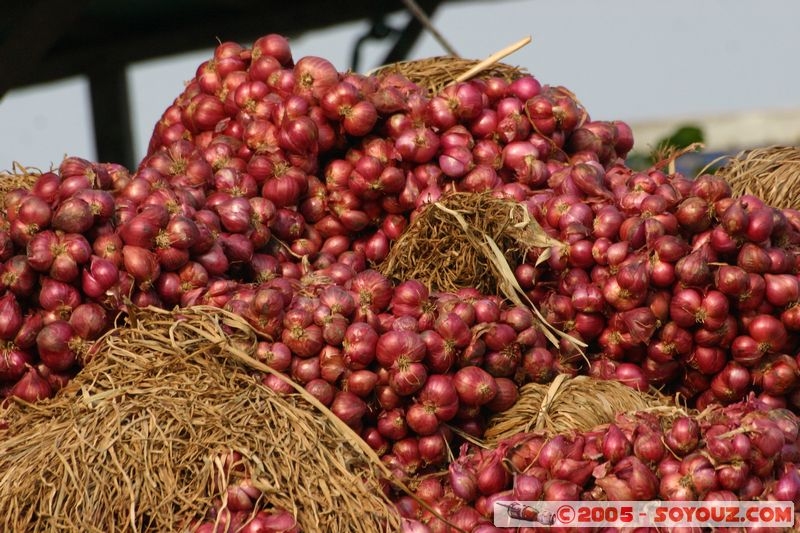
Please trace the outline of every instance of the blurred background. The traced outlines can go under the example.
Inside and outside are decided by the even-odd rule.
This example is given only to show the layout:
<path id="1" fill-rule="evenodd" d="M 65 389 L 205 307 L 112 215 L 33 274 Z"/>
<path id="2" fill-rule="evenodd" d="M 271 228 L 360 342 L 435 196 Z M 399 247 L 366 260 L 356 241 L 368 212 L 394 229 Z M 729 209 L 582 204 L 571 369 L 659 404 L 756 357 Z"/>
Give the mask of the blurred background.
<path id="1" fill-rule="evenodd" d="M 305 55 L 320 55 L 332 61 L 340 70 L 352 69 L 364 72 L 384 63 L 445 54 L 442 47 L 407 10 L 402 0 L 287 1 L 257 0 L 126 0 L 4 0 L 0 37 L 0 170 L 10 169 L 15 162 L 44 169 L 57 164 L 66 154 L 135 166 L 144 155 L 153 126 L 201 62 L 209 58 L 218 41 L 250 42 L 262 34 L 279 33 L 289 36 L 295 60 Z M 417 0 L 436 26 L 462 57 L 480 59 L 529 34 L 533 42 L 504 61 L 530 70 L 541 82 L 566 86 L 578 96 L 595 120 L 623 119 L 632 125 L 636 140 L 634 164 L 646 165 L 649 153 L 666 139 L 678 146 L 702 140 L 706 151 L 681 160 L 684 167 L 699 167 L 721 154 L 769 144 L 800 144 L 800 72 L 798 68 L 800 3 L 796 0 L 607 0 L 600 2 L 589 0 Z"/>

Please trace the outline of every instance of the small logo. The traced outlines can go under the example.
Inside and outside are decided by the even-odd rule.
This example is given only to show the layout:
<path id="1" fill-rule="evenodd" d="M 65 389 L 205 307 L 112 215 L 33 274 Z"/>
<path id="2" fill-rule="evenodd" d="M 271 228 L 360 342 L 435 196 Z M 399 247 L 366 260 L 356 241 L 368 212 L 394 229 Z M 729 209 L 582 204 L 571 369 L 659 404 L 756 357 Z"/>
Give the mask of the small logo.
<path id="1" fill-rule="evenodd" d="M 506 510 L 507 517 L 512 520 L 519 521 L 528 522 L 532 524 L 537 523 L 543 525 L 553 525 L 555 521 L 555 515 L 551 511 L 542 509 L 534 505 L 523 504 L 519 502 L 503 503 L 505 502 L 496 502 L 497 506 Z"/>

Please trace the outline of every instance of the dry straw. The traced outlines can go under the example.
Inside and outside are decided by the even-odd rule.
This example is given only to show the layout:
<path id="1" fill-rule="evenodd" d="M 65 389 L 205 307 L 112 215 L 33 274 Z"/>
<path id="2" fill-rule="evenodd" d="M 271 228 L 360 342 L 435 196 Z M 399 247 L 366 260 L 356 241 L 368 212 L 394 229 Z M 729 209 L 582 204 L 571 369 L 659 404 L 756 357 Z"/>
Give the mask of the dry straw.
<path id="1" fill-rule="evenodd" d="M 402 75 L 421 87 L 426 88 L 432 94 L 437 94 L 445 87 L 454 81 L 481 61 L 445 56 L 426 58 L 427 59 L 400 62 L 383 66 L 372 73 L 378 76 L 382 76 L 395 73 Z M 496 63 L 481 73 L 480 78 L 497 77 L 512 81 L 526 74 L 524 69 L 502 63 Z"/>
<path id="2" fill-rule="evenodd" d="M 19 188 L 30 189 L 41 173 L 37 170 L 24 167 L 18 163 L 14 163 L 14 167 L 12 171 L 8 172 L 0 172 L 0 206 L 3 206 L 6 194 L 11 191 Z"/>
<path id="3" fill-rule="evenodd" d="M 717 175 L 726 178 L 733 190 L 734 196 L 749 194 L 755 195 L 773 207 L 800 209 L 800 147 L 771 146 L 741 152 L 717 171 Z"/>
<path id="4" fill-rule="evenodd" d="M 527 70 L 498 62 L 503 58 L 525 46 L 531 42 L 531 37 L 526 37 L 493 54 L 484 60 L 473 60 L 450 56 L 440 56 L 417 60 L 398 62 L 380 67 L 369 73 L 379 77 L 391 74 L 400 74 L 419 86 L 427 89 L 431 95 L 437 94 L 448 85 L 476 77 L 482 79 L 493 77 L 499 77 L 511 82 L 527 74 Z"/>
<path id="5" fill-rule="evenodd" d="M 563 433 L 572 430 L 586 431 L 601 425 L 611 423 L 618 414 L 647 410 L 663 411 L 665 415 L 677 409 L 667 398 L 656 393 L 641 393 L 617 381 L 596 379 L 586 376 L 579 376 L 574 378 L 561 374 L 550 384 L 529 383 L 521 388 L 519 400 L 512 408 L 492 418 L 483 438 L 489 445 L 523 432 L 544 431 L 550 434 Z"/>
<path id="6" fill-rule="evenodd" d="M 398 280 L 417 279 L 435 291 L 456 291 L 463 288 L 471 287 L 488 294 L 513 292 L 497 263 L 490 241 L 503 251 L 503 256 L 511 269 L 515 268 L 532 248 L 548 248 L 561 243 L 547 235 L 535 220 L 531 218 L 525 206 L 513 200 L 497 198 L 487 193 L 453 193 L 445 196 L 439 201 L 424 208 L 394 244 L 388 257 L 379 267 L 385 274 Z"/>
<path id="7" fill-rule="evenodd" d="M 295 515 L 304 531 L 341 531 L 366 532 L 398 530 L 399 520 L 381 490 L 376 476 L 385 470 L 369 447 L 333 415 L 321 416 L 308 395 L 280 396 L 260 384 L 258 369 L 266 373 L 269 368 L 250 357 L 257 341 L 253 331 L 241 318 L 215 308 L 197 307 L 174 313 L 152 309 L 137 311 L 129 318 L 130 325 L 110 332 L 101 342 L 100 351 L 87 366 L 54 400 L 35 404 L 13 404 L 2 414 L 10 422 L 0 441 L 0 531 L 181 531 L 189 520 L 205 516 L 214 497 L 225 493 L 210 481 L 220 470 L 219 456 L 231 448 L 240 452 L 253 480 L 263 492 L 263 508 L 283 507 Z M 236 481 L 235 472 L 225 482 Z"/>

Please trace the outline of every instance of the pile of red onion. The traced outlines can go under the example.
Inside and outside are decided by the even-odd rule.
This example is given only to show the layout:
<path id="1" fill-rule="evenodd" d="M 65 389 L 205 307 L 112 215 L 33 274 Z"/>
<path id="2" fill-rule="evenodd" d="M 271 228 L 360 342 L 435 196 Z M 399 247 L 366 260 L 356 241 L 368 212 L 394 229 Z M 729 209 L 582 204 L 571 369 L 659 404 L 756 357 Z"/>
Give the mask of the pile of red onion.
<path id="1" fill-rule="evenodd" d="M 652 385 L 683 394 L 701 408 L 711 403 L 734 403 L 754 389 L 770 406 L 799 408 L 797 355 L 800 340 L 798 258 L 800 211 L 772 209 L 753 196 L 731 199 L 728 183 L 709 174 L 692 181 L 660 172 L 636 173 L 619 164 L 605 171 L 593 161 L 556 171 L 550 179 L 551 190 L 542 190 L 526 203 L 546 230 L 566 243 L 553 249 L 546 268 L 517 267 L 517 278 L 551 323 L 590 343 L 591 364 L 587 370 L 577 358 L 573 371 L 620 380 L 641 391 Z M 561 358 L 575 350 L 564 341 Z"/>
<path id="2" fill-rule="evenodd" d="M 624 122 L 594 122 L 566 88 L 543 86 L 530 75 L 511 82 L 496 78 L 453 84 L 434 97 L 397 73 L 378 77 L 339 72 L 325 59 L 307 56 L 295 62 L 285 38 L 269 34 L 248 47 L 223 42 L 156 124 L 147 155 L 133 175 L 118 165 L 68 158 L 26 190 L 10 191 L 0 218 L 0 394 L 34 401 L 54 395 L 91 355 L 91 345 L 127 305 L 172 307 L 205 304 L 224 308 L 245 318 L 264 338 L 256 355 L 276 370 L 287 373 L 363 437 L 400 479 L 441 468 L 461 441 L 452 429 L 481 437 L 486 417 L 513 406 L 521 383 L 550 381 L 558 372 L 619 380 L 641 391 L 653 385 L 687 398 L 693 405 L 734 404 L 720 413 L 749 429 L 739 440 L 779 427 L 792 454 L 794 442 L 784 409 L 800 410 L 797 351 L 800 347 L 800 211 L 773 209 L 751 195 L 733 199 L 725 181 L 708 175 L 691 180 L 654 169 L 638 173 L 623 165 L 634 138 Z M 471 289 L 433 294 L 413 279 L 393 283 L 374 270 L 415 215 L 449 191 L 488 192 L 524 203 L 546 232 L 561 241 L 541 263 L 542 249 L 533 249 L 515 271 L 519 283 L 553 326 L 588 344 L 584 354 L 565 336 L 557 347 L 549 346 L 529 311 Z M 466 506 L 440 509 L 460 524 L 478 523 L 491 496 L 507 491 L 512 478 L 496 457 L 539 446 L 560 454 L 547 464 L 534 464 L 524 484 L 539 497 L 617 497 L 631 489 L 636 497 L 663 495 L 639 479 L 667 478 L 667 494 L 688 488 L 686 477 L 707 466 L 698 458 L 684 465 L 696 450 L 672 450 L 684 460 L 655 459 L 659 449 L 653 438 L 640 438 L 647 421 L 547 441 L 534 435 L 487 453 L 467 449 L 451 468 L 472 490 L 453 487 Z M 765 494 L 775 494 L 779 468 L 795 459 L 774 460 L 754 441 L 754 452 L 736 462 L 724 475 L 761 480 Z M 690 488 L 697 497 L 748 496 L 756 490 L 724 486 L 718 469 L 714 483 Z M 283 380 L 265 374 L 263 383 L 279 392 L 292 392 Z M 669 447 L 686 432 L 669 430 L 664 436 Z M 620 443 L 622 449 L 605 454 L 603 439 Z M 716 429 L 699 427 L 688 432 L 710 438 Z M 735 406 L 752 391 L 759 396 L 745 408 Z M 444 488 L 424 481 L 432 499 Z"/>
<path id="3" fill-rule="evenodd" d="M 458 459 L 450 464 L 448 477 L 427 477 L 416 486 L 415 496 L 452 524 L 466 531 L 485 533 L 503 531 L 491 525 L 493 504 L 497 501 L 653 500 L 676 501 L 698 500 L 723 502 L 755 499 L 800 502 L 800 476 L 796 464 L 800 458 L 797 440 L 800 420 L 788 410 L 774 408 L 752 397 L 745 401 L 714 409 L 704 417 L 677 416 L 668 425 L 652 413 L 620 415 L 616 422 L 584 432 L 575 432 L 549 437 L 543 433 L 522 433 L 499 443 L 492 450 L 464 444 Z M 452 531 L 433 513 L 408 495 L 397 501 L 397 508 L 406 520 L 405 530 L 419 533 Z"/>
<path id="4" fill-rule="evenodd" d="M 109 326 L 109 316 L 124 308 L 128 299 L 135 305 L 171 306 L 221 302 L 240 283 L 274 282 L 289 301 L 289 286 L 314 272 L 332 284 L 347 287 L 371 263 L 380 261 L 418 208 L 435 199 L 447 188 L 472 191 L 491 189 L 523 200 L 545 184 L 551 166 L 565 164 L 569 153 L 590 153 L 609 164 L 620 160 L 633 144 L 628 128 L 622 123 L 593 123 L 565 89 L 542 86 L 530 75 L 511 83 L 498 79 L 457 84 L 433 98 L 401 76 L 371 77 L 339 72 L 324 59 L 309 56 L 294 63 L 286 39 L 271 34 L 256 41 L 251 49 L 223 42 L 156 125 L 148 154 L 133 176 L 120 166 L 67 158 L 56 172 L 43 174 L 31 191 L 13 190 L 7 197 L 0 246 L 3 262 L 3 315 L 10 317 L 0 327 L 5 344 L 0 374 L 4 395 L 12 394 L 31 401 L 52 395 L 80 368 L 91 342 Z M 501 382 L 482 395 L 499 394 L 494 410 L 510 403 L 510 377 L 524 382 L 518 371 L 524 358 L 534 378 L 545 382 L 562 363 L 543 347 L 526 310 L 518 309 L 501 325 L 497 301 L 461 310 L 451 301 L 459 322 L 430 314 L 418 332 L 429 351 L 447 353 L 430 367 L 424 359 L 376 362 L 370 371 L 415 381 L 428 374 L 447 373 L 466 348 L 467 360 L 482 364 L 481 338 L 462 332 L 484 322 L 488 326 L 485 369 Z M 259 285 L 239 289 L 230 307 L 245 314 L 263 332 L 295 348 L 295 358 L 323 352 L 318 336 L 299 333 L 311 324 L 306 316 L 275 317 L 251 300 Z M 364 322 L 377 331 L 377 315 L 387 312 L 387 302 L 366 303 L 359 293 L 358 309 L 346 317 L 332 311 L 326 346 L 346 346 L 361 333 L 353 323 Z M 422 416 L 422 403 L 412 411 L 415 425 L 427 434 L 441 417 Z M 467 289 L 458 300 L 486 300 Z M 317 310 L 313 327 L 329 320 Z M 345 340 L 335 328 L 354 329 Z M 580 147 L 571 138 L 597 141 Z M 489 382 L 487 375 L 466 377 Z M 611 137 L 596 137 L 598 127 Z M 526 329 L 521 344 L 513 340 Z"/>
<path id="5" fill-rule="evenodd" d="M 259 342 L 255 355 L 259 360 L 292 378 L 355 430 L 389 465 L 400 480 L 445 464 L 447 446 L 456 444 L 451 427 L 478 437 L 482 436 L 487 416 L 510 408 L 517 400 L 519 384 L 531 381 L 546 382 L 555 374 L 555 358 L 528 308 L 506 306 L 498 297 L 485 297 L 473 290 L 432 294 L 419 282 L 407 281 L 394 286 L 377 271 L 366 269 L 363 262 L 346 267 L 355 273 L 342 285 L 331 283 L 324 270 L 305 273 L 300 280 L 279 277 L 255 286 L 222 280 L 212 282 L 206 291 L 188 303 L 221 307 L 245 318 L 259 333 L 274 340 Z M 280 393 L 293 393 L 293 389 L 279 377 L 265 373 L 262 383 Z"/>
<path id="6" fill-rule="evenodd" d="M 153 133 L 149 155 L 138 171 L 190 189 L 204 182 L 211 193 L 207 202 L 223 220 L 210 229 L 223 237 L 205 261 L 223 260 L 225 254 L 245 257 L 250 250 L 241 234 L 250 238 L 256 254 L 268 228 L 286 247 L 269 242 L 264 251 L 279 261 L 280 275 L 298 278 L 297 257 L 306 257 L 313 267 L 330 271 L 339 283 L 351 273 L 340 265 L 340 255 L 352 252 L 371 262 L 381 261 L 414 214 L 448 190 L 493 192 L 525 203 L 544 229 L 566 244 L 554 248 L 546 265 L 534 267 L 541 250 L 534 250 L 526 263 L 516 267 L 519 281 L 552 324 L 589 343 L 590 367 L 566 337 L 561 343 L 554 366 L 561 371 L 618 379 L 640 390 L 652 385 L 680 392 L 701 406 L 714 402 L 731 403 L 753 389 L 775 405 L 791 406 L 796 388 L 800 282 L 795 274 L 800 212 L 772 209 L 750 195 L 734 201 L 726 182 L 709 175 L 693 181 L 655 169 L 641 173 L 626 168 L 623 161 L 633 142 L 630 130 L 623 122 L 593 122 L 567 89 L 542 85 L 529 75 L 510 83 L 496 78 L 454 84 L 433 97 L 398 74 L 377 78 L 339 72 L 322 58 L 306 57 L 294 64 L 285 43 L 273 35 L 256 41 L 251 51 L 225 42 L 165 114 Z M 242 199 L 259 196 L 276 209 L 248 210 Z M 240 213 L 239 223 L 223 219 L 232 213 Z M 245 212 L 258 221 L 247 228 Z M 255 280 L 272 274 L 258 271 Z"/>

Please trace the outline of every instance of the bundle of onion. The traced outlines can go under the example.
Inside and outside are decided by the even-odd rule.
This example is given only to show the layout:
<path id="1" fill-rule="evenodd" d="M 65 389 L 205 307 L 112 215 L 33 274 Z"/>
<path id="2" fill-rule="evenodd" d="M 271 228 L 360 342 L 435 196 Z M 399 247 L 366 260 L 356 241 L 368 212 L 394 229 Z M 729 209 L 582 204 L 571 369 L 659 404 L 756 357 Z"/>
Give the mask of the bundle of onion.
<path id="1" fill-rule="evenodd" d="M 487 448 L 464 444 L 457 460 L 449 465 L 449 476 L 444 480 L 428 479 L 418 485 L 416 496 L 432 505 L 449 520 L 470 532 L 491 523 L 494 502 L 505 500 L 536 500 L 559 501 L 584 500 L 682 500 L 729 501 L 767 499 L 800 502 L 800 470 L 796 465 L 798 457 L 797 439 L 800 420 L 786 409 L 774 409 L 751 396 L 747 401 L 713 409 L 696 418 L 678 413 L 661 417 L 646 411 L 621 415 L 613 422 L 592 429 L 551 436 L 544 433 L 521 433 Z M 445 531 L 446 524 L 407 497 L 400 497 L 396 505 L 400 513 L 421 531 Z"/>
<path id="2" fill-rule="evenodd" d="M 287 374 L 361 436 L 401 478 L 437 467 L 445 462 L 447 446 L 456 443 L 451 427 L 481 437 L 487 414 L 505 411 L 516 402 L 518 385 L 541 377 L 546 365 L 556 366 L 556 358 L 548 351 L 543 333 L 534 325 L 532 312 L 520 307 L 510 307 L 496 297 L 485 297 L 473 289 L 452 293 L 430 293 L 419 281 L 408 281 L 394 287 L 385 276 L 356 264 L 358 272 L 339 286 L 315 271 L 297 280 L 277 278 L 257 286 L 215 281 L 205 293 L 199 294 L 195 303 L 221 307 L 242 317 L 261 335 L 272 340 L 259 342 L 255 353 L 258 359 L 277 371 Z M 264 374 L 262 383 L 280 393 L 293 393 L 292 387 L 276 375 Z M 547 354 L 535 367 L 530 361 Z"/>
<path id="3" fill-rule="evenodd" d="M 377 263 L 386 257 L 390 242 L 400 235 L 414 209 L 437 199 L 446 187 L 472 192 L 491 190 L 522 200 L 547 180 L 549 161 L 558 162 L 577 151 L 611 164 L 624 156 L 633 144 L 626 124 L 593 122 L 567 89 L 543 86 L 531 76 L 521 74 L 514 79 L 486 73 L 485 79 L 450 85 L 434 96 L 399 74 L 384 72 L 375 77 L 337 72 L 331 63 L 320 57 L 305 57 L 294 62 L 286 39 L 273 34 L 258 39 L 250 50 L 231 42 L 222 43 L 164 114 L 154 130 L 147 157 L 140 166 L 138 175 L 172 187 L 204 190 L 215 205 L 232 197 L 262 196 L 277 208 L 276 219 L 265 225 L 298 256 L 328 262 L 340 252 L 343 239 Z"/>
<path id="4" fill-rule="evenodd" d="M 433 96 L 397 74 L 374 77 L 339 72 L 323 58 L 307 57 L 294 62 L 286 39 L 272 34 L 255 41 L 249 50 L 233 43 L 222 43 L 156 125 L 147 155 L 133 176 L 116 164 L 95 164 L 67 157 L 56 173 L 43 173 L 29 191 L 11 189 L 5 199 L 7 228 L 0 232 L 0 256 L 5 263 L 3 284 L 16 300 L 23 317 L 31 316 L 7 363 L 4 394 L 25 374 L 29 378 L 14 392 L 29 400 L 48 395 L 68 378 L 82 358 L 83 346 L 109 321 L 92 306 L 75 321 L 70 318 L 81 303 L 96 304 L 112 314 L 124 309 L 127 299 L 140 306 L 186 306 L 198 301 L 208 287 L 217 299 L 226 299 L 225 279 L 260 282 L 279 277 L 296 280 L 309 273 L 301 259 L 343 285 L 370 261 L 379 262 L 387 256 L 390 242 L 398 238 L 416 209 L 437 198 L 446 187 L 472 192 L 490 190 L 521 200 L 543 185 L 550 170 L 577 150 L 610 164 L 630 150 L 630 132 L 624 124 L 593 123 L 567 90 L 542 86 L 530 75 L 511 82 L 498 77 L 455 84 Z M 15 340 L 18 319 L 14 302 L 7 302 L 12 318 L 3 339 Z M 54 340 L 30 341 L 45 325 L 58 332 Z M 38 368 L 39 351 L 48 369 Z M 271 317 L 270 331 L 282 320 Z"/>
<path id="5" fill-rule="evenodd" d="M 773 209 L 751 195 L 732 200 L 729 184 L 714 176 L 702 176 L 693 182 L 655 170 L 639 174 L 619 164 L 607 170 L 591 161 L 560 168 L 548 180 L 552 188 L 527 199 L 528 208 L 546 231 L 566 244 L 552 248 L 546 266 L 535 267 L 537 256 L 517 268 L 517 280 L 551 324 L 590 344 L 587 352 L 599 354 L 584 371 L 596 377 L 617 379 L 641 391 L 652 385 L 681 393 L 701 407 L 713 402 L 730 403 L 744 398 L 751 389 L 760 392 L 764 400 L 778 406 L 794 405 L 799 375 L 794 353 L 798 351 L 797 320 L 800 219 L 792 209 Z"/>

